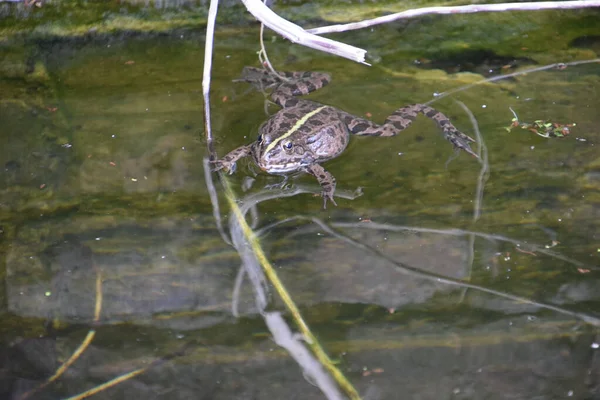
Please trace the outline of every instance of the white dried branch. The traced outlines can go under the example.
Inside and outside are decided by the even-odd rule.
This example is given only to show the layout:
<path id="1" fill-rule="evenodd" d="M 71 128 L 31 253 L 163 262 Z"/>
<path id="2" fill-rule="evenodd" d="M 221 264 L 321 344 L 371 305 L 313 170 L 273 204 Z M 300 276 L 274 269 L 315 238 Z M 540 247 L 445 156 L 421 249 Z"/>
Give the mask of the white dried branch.
<path id="1" fill-rule="evenodd" d="M 366 50 L 362 49 L 309 33 L 301 27 L 279 16 L 270 9 L 259 0 L 242 0 L 248 11 L 258 20 L 266 26 L 294 43 L 343 57 L 361 63 L 365 63 L 365 58 Z"/>
<path id="2" fill-rule="evenodd" d="M 402 19 L 406 19 L 429 14 L 449 14 L 508 11 L 531 11 L 555 9 L 573 9 L 593 7 L 600 7 L 600 1 L 590 0 L 577 0 L 573 1 L 557 1 L 535 2 L 511 3 L 489 4 L 478 4 L 462 6 L 451 6 L 429 7 L 409 10 L 376 18 L 352 23 L 332 25 L 306 30 L 306 32 L 317 35 L 321 34 L 361 29 Z"/>
<path id="3" fill-rule="evenodd" d="M 204 103 L 204 112 L 205 134 L 209 151 L 212 147 L 213 138 L 212 135 L 211 123 L 210 104 L 210 88 L 211 82 L 212 62 L 214 39 L 214 35 L 218 5 L 218 0 L 211 0 L 207 20 L 203 70 L 203 74 L 202 87 Z"/>

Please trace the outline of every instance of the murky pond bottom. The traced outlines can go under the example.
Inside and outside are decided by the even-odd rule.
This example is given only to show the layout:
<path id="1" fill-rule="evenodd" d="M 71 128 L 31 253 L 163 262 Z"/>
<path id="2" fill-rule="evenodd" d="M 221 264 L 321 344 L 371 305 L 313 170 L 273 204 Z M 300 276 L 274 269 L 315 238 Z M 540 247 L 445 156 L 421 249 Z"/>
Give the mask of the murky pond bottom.
<path id="1" fill-rule="evenodd" d="M 600 79 L 598 63 L 543 71 L 471 87 L 432 104 L 472 137 L 476 131 L 457 99 L 473 112 L 488 155 L 487 173 L 479 161 L 464 154 L 451 161 L 452 149 L 426 118 L 419 119 L 409 130 L 394 138 L 353 138 L 343 155 L 324 165 L 337 179 L 339 195 L 362 194 L 352 199 L 341 197 L 323 212 L 317 183 L 311 176 L 297 176 L 286 190 L 262 190 L 281 179 L 257 173 L 251 162 L 240 162 L 230 181 L 243 204 L 260 195 L 255 218 L 262 246 L 317 337 L 365 399 L 516 399 L 593 398 L 600 395 L 599 321 L 600 293 L 599 253 L 600 187 L 598 94 Z M 203 170 L 204 148 L 201 93 L 202 36 L 188 32 L 176 35 L 33 42 L 13 54 L 11 71 L 4 64 L 0 102 L 0 236 L 2 252 L 0 302 L 0 398 L 64 399 L 134 371 L 128 380 L 96 394 L 94 398 L 207 399 L 323 398 L 322 393 L 307 382 L 297 364 L 275 344 L 257 311 L 253 292 L 246 279 L 234 293 L 240 267 L 239 257 L 217 231 Z M 482 80 L 482 75 L 419 69 L 401 55 L 375 48 L 384 57 L 370 69 L 277 42 L 270 47 L 276 64 L 287 70 L 327 70 L 334 82 L 309 98 L 381 122 L 399 106 L 431 100 L 432 95 Z M 219 155 L 256 139 L 257 128 L 266 119 L 264 97 L 235 80 L 244 65 L 256 65 L 254 31 L 218 36 L 213 83 L 213 127 Z M 546 120 L 575 125 L 567 138 L 548 140 L 523 129 L 506 130 L 513 117 L 510 106 L 522 121 Z M 88 346 L 59 378 L 34 393 L 81 345 L 94 332 Z M 280 300 L 272 293 L 271 308 L 284 310 Z M 220 194 L 224 223 L 231 215 Z M 305 193 L 288 195 L 296 187 Z"/>

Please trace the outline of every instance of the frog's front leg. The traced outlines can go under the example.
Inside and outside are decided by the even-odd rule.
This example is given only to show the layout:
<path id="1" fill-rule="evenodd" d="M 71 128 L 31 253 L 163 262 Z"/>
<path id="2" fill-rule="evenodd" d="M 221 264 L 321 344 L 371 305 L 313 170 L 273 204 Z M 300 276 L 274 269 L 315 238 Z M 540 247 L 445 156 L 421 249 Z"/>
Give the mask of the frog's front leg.
<path id="1" fill-rule="evenodd" d="M 333 197 L 336 185 L 336 181 L 332 174 L 325 170 L 321 165 L 317 164 L 313 164 L 305 167 L 305 171 L 316 177 L 323 190 L 322 193 L 324 203 L 323 204 L 323 208 L 326 209 L 326 205 L 328 198 L 334 205 L 338 206 Z"/>
<path id="2" fill-rule="evenodd" d="M 213 171 L 218 171 L 224 169 L 230 173 L 228 174 L 233 174 L 236 169 L 236 163 L 239 159 L 250 155 L 252 151 L 252 145 L 248 145 L 246 146 L 242 146 L 233 150 L 220 159 L 212 162 L 214 164 Z"/>
<path id="3" fill-rule="evenodd" d="M 469 143 L 476 141 L 458 130 L 444 114 L 426 105 L 420 104 L 408 105 L 397 110 L 388 117 L 383 125 L 378 125 L 368 120 L 345 113 L 341 114 L 351 133 L 358 135 L 385 136 L 394 136 L 410 126 L 420 112 L 421 113 L 436 122 L 439 128 L 442 129 L 445 139 L 449 141 L 455 148 L 461 149 L 474 156 L 478 157 L 476 153 L 471 149 Z"/>

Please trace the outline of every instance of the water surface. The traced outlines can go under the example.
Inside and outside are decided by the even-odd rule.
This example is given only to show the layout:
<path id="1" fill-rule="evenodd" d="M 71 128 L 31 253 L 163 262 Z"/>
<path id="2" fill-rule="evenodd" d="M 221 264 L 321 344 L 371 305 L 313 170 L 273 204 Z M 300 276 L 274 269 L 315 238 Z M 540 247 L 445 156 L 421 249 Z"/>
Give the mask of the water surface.
<path id="1" fill-rule="evenodd" d="M 344 154 L 324 165 L 337 179 L 339 193 L 351 193 L 360 187 L 362 195 L 323 209 L 315 179 L 299 175 L 291 183 L 313 192 L 264 201 L 258 205 L 257 228 L 293 217 L 315 217 L 369 249 L 335 237 L 305 219 L 294 219 L 264 231 L 260 242 L 318 338 L 365 399 L 592 399 L 600 395 L 597 317 L 600 304 L 599 257 L 600 186 L 598 92 L 600 88 L 600 67 L 595 63 L 543 71 L 472 87 L 432 103 L 466 133 L 475 137 L 475 127 L 457 101 L 464 102 L 475 118 L 490 160 L 478 217 L 474 217 L 481 163 L 465 154 L 457 156 L 426 117 L 395 138 L 354 138 Z M 158 35 L 92 36 L 78 39 L 32 40 L 11 48 L 10 69 L 4 62 L 0 103 L 0 242 L 3 252 L 0 274 L 5 283 L 0 290 L 0 394 L 16 399 L 48 378 L 78 347 L 92 326 L 97 332 L 92 344 L 60 379 L 35 394 L 34 398 L 62 400 L 185 348 L 186 352 L 98 395 L 94 398 L 209 399 L 323 398 L 284 351 L 277 348 L 256 309 L 250 284 L 244 283 L 237 302 L 239 317 L 231 315 L 233 288 L 240 265 L 239 256 L 217 233 L 201 161 L 206 156 L 201 108 L 202 34 L 191 30 Z M 281 70 L 322 70 L 332 73 L 333 83 L 309 97 L 379 122 L 400 106 L 433 100 L 434 95 L 494 76 L 553 62 L 595 58 L 593 36 L 575 37 L 589 20 L 574 28 L 570 14 L 562 21 L 572 40 L 563 60 L 539 42 L 558 33 L 535 31 L 477 41 L 463 37 L 465 52 L 456 51 L 457 29 L 469 23 L 462 17 L 447 17 L 442 34 L 432 33 L 436 18 L 345 34 L 337 38 L 370 49 L 372 68 L 296 47 L 280 39 L 269 44 L 270 57 Z M 258 126 L 266 119 L 264 95 L 234 81 L 244 65 L 256 65 L 256 29 L 227 27 L 217 36 L 213 80 L 213 128 L 219 155 L 256 139 Z M 256 173 L 251 163 L 241 162 L 231 182 L 240 199 L 258 193 L 281 178 Z M 513 117 L 510 106 L 523 122 L 546 121 L 577 124 L 566 139 L 546 139 L 525 130 L 506 131 Z M 489 289 L 559 307 L 558 311 L 412 274 L 406 267 L 471 283 Z M 103 300 L 98 322 L 93 322 L 99 273 Z M 225 222 L 230 210 L 220 195 Z M 274 296 L 272 309 L 284 309 Z M 437 53 L 428 45 L 438 40 Z"/>

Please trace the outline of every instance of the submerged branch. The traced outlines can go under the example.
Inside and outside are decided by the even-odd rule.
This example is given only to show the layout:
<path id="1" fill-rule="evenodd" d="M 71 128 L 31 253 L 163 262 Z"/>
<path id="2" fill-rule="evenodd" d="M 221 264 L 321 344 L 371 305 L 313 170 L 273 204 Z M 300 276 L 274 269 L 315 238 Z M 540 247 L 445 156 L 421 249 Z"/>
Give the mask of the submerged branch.
<path id="1" fill-rule="evenodd" d="M 520 303 L 528 304 L 579 319 L 595 327 L 600 327 L 600 318 L 584 313 L 573 311 L 551 304 L 537 301 L 524 297 L 492 289 L 440 274 L 423 270 L 400 262 L 392 258 L 372 247 L 334 229 L 334 227 L 348 227 L 361 228 L 384 229 L 395 231 L 403 227 L 399 227 L 392 225 L 371 223 L 367 224 L 345 223 L 339 223 L 327 224 L 320 219 L 315 217 L 301 216 L 295 216 L 279 222 L 282 223 L 298 220 L 311 222 L 319 227 L 332 236 L 355 247 L 368 252 L 390 263 L 398 272 L 439 283 L 456 286 L 462 288 L 466 288 L 504 298 Z M 274 224 L 269 227 L 276 226 Z"/>
<path id="2" fill-rule="evenodd" d="M 283 283 L 279 278 L 275 269 L 264 252 L 258 237 L 246 221 L 245 214 L 248 209 L 238 206 L 235 196 L 227 179 L 223 175 L 221 179 L 232 214 L 230 218 L 230 231 L 233 244 L 242 259 L 245 270 L 250 277 L 257 299 L 257 306 L 270 328 L 276 326 L 281 329 L 270 329 L 277 343 L 283 345 L 303 368 L 305 374 L 311 377 L 320 390 L 331 399 L 344 398 L 325 371 L 329 373 L 350 399 L 357 400 L 361 398 L 357 391 L 330 359 L 304 320 L 297 306 Z M 317 360 L 313 359 L 309 352 L 298 352 L 297 346 L 292 346 L 291 341 L 300 339 L 291 339 L 288 334 L 289 328 L 282 329 L 283 319 L 272 313 L 267 313 L 266 283 L 265 278 L 266 277 L 286 306 L 305 341 L 311 349 Z"/>

